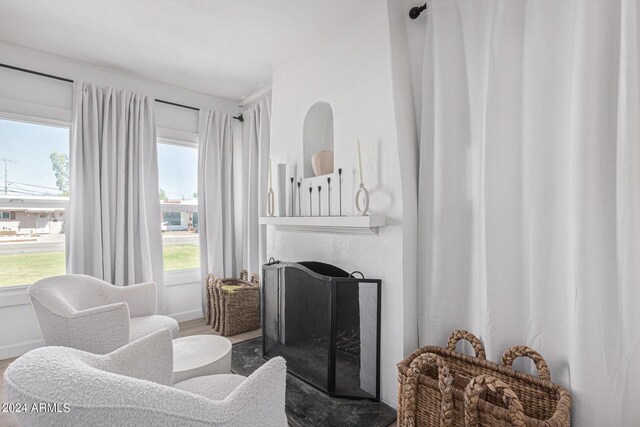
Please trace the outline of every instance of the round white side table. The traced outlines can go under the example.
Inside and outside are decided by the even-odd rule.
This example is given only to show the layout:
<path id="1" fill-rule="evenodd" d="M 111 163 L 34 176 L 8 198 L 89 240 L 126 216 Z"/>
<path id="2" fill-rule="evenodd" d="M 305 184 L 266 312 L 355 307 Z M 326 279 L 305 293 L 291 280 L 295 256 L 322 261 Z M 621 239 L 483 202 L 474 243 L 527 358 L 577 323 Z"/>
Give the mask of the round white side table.
<path id="1" fill-rule="evenodd" d="M 214 335 L 195 335 L 179 338 L 173 340 L 173 367 L 174 371 L 173 380 L 174 384 L 194 377 L 217 374 L 229 374 L 231 370 L 231 342 L 226 338 Z"/>

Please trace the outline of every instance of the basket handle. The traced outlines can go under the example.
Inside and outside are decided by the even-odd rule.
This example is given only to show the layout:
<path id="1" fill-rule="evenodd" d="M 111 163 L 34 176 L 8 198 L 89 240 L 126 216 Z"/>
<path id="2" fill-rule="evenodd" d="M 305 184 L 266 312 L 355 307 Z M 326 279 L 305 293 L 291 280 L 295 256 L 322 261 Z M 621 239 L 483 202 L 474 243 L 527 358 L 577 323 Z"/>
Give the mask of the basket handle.
<path id="1" fill-rule="evenodd" d="M 507 408 L 507 417 L 512 426 L 524 426 L 524 410 L 515 392 L 505 383 L 499 379 L 489 375 L 481 375 L 472 379 L 467 386 L 464 394 L 465 416 L 465 427 L 478 427 L 479 415 L 478 405 L 481 392 L 487 389 L 500 395 Z"/>
<path id="2" fill-rule="evenodd" d="M 456 329 L 450 334 L 448 341 L 447 348 L 452 351 L 455 351 L 456 345 L 459 341 L 463 339 L 467 341 L 471 344 L 473 348 L 475 353 L 475 357 L 483 359 L 486 359 L 486 355 L 483 344 L 480 341 L 475 335 L 467 331 L 463 330 Z"/>
<path id="3" fill-rule="evenodd" d="M 418 376 L 430 366 L 436 366 L 438 370 L 438 387 L 442 396 L 440 419 L 440 427 L 451 427 L 453 420 L 453 396 L 452 389 L 453 377 L 450 372 L 448 367 L 442 358 L 433 353 L 424 353 L 413 360 L 406 374 L 406 384 L 399 386 L 403 388 L 404 397 L 407 399 L 407 403 L 403 425 L 409 427 L 414 427 L 416 420 L 416 398 L 418 390 Z"/>
<path id="4" fill-rule="evenodd" d="M 551 375 L 547 364 L 543 357 L 536 351 L 529 347 L 525 346 L 515 346 L 506 350 L 502 357 L 502 362 L 504 366 L 512 368 L 513 361 L 519 357 L 526 357 L 530 359 L 534 362 L 537 369 L 539 378 L 551 382 Z"/>

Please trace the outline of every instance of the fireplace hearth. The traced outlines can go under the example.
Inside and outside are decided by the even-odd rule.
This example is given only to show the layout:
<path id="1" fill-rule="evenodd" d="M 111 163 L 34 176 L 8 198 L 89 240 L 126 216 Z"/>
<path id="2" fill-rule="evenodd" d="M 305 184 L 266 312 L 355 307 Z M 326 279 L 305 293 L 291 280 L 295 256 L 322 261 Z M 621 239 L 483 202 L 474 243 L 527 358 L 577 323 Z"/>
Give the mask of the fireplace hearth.
<path id="1" fill-rule="evenodd" d="M 303 262 L 297 263 L 275 262 L 263 265 L 263 357 L 268 358 L 280 356 L 286 359 L 289 372 L 331 396 L 379 400 L 380 280 L 375 279 L 356 278 L 338 267 L 318 262 Z"/>

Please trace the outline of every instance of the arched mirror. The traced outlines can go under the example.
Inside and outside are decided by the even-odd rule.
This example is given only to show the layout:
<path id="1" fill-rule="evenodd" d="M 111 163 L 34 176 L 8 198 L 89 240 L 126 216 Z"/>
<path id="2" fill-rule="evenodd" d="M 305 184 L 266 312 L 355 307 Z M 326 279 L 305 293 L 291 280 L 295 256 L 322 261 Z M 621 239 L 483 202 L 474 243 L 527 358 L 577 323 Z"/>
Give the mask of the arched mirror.
<path id="1" fill-rule="evenodd" d="M 311 177 L 333 173 L 334 167 L 334 140 L 333 113 L 330 104 L 324 101 L 320 101 L 311 106 L 305 118 L 303 132 L 304 177 Z"/>

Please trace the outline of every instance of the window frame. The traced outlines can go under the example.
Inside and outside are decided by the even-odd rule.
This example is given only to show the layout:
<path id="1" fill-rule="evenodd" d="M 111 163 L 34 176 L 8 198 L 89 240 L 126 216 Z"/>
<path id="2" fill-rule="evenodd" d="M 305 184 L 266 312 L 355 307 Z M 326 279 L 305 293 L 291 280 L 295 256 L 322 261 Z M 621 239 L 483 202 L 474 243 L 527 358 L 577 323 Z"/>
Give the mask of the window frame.
<path id="1" fill-rule="evenodd" d="M 162 144 L 194 149 L 197 151 L 199 148 L 199 139 L 196 133 L 175 134 L 168 132 L 162 132 L 162 128 L 158 128 L 158 134 L 156 137 L 156 144 Z M 198 282 L 200 281 L 200 267 L 195 268 L 176 270 L 164 270 L 163 269 L 165 280 L 165 287 L 169 287 Z M 167 135 L 161 135 L 161 133 L 165 133 Z M 163 268 L 164 269 L 164 261 L 163 263 Z"/>
<path id="2" fill-rule="evenodd" d="M 0 195 L 0 210 L 12 210 L 18 208 L 27 208 L 31 209 L 46 208 L 53 208 L 64 209 L 67 213 L 69 206 L 69 196 L 20 196 L 4 197 L 4 195 Z M 0 120 L 12 121 L 42 126 L 64 128 L 69 131 L 69 148 L 68 146 L 69 158 L 71 155 L 71 146 L 70 142 L 72 129 L 72 125 L 70 121 L 47 118 L 27 114 L 3 111 L 0 111 Z M 0 292 L 7 292 L 13 290 L 25 289 L 32 285 L 31 283 L 6 286 L 0 286 Z M 67 252 L 65 243 L 65 265 L 67 258 Z"/>

